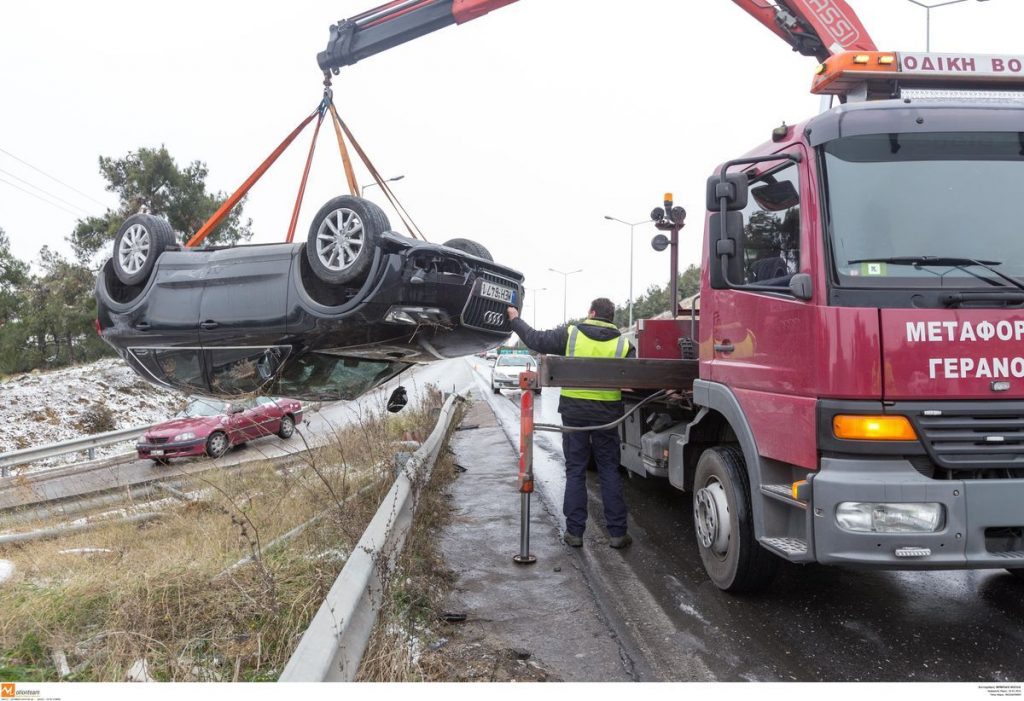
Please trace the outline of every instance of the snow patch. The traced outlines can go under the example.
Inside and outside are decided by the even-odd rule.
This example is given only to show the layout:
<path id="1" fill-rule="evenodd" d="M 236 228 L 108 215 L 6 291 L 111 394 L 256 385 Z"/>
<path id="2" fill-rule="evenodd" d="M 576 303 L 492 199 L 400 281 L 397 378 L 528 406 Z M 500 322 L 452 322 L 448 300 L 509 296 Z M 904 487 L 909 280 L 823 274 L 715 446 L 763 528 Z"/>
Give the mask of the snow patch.
<path id="1" fill-rule="evenodd" d="M 15 566 L 13 562 L 6 560 L 0 560 L 0 583 L 1 583 L 12 577 L 15 571 Z"/>

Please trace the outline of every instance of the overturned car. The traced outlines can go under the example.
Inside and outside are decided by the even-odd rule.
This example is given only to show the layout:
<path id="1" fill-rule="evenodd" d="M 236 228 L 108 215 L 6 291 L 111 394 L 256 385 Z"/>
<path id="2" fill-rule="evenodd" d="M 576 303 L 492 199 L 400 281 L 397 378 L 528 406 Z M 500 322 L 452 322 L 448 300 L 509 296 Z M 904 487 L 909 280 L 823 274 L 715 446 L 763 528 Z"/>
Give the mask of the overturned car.
<path id="1" fill-rule="evenodd" d="M 179 245 L 166 219 L 140 213 L 127 218 L 115 238 L 113 255 L 98 274 L 96 293 L 98 305 L 97 331 L 137 373 L 153 383 L 194 394 L 223 397 L 254 393 L 327 401 L 355 398 L 418 363 L 465 355 L 492 348 L 510 335 L 507 306 L 522 307 L 522 274 L 495 263 L 483 245 L 461 238 L 440 245 L 421 242 L 392 232 L 384 212 L 370 201 L 342 195 L 327 202 L 313 218 L 306 243 L 267 244 L 189 249 Z"/>

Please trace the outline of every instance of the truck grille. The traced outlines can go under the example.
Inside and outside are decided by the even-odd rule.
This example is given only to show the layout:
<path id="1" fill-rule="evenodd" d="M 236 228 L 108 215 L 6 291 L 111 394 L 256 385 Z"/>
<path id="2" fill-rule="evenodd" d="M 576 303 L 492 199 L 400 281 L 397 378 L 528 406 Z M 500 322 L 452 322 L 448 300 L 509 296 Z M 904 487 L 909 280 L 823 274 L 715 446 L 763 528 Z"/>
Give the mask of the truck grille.
<path id="1" fill-rule="evenodd" d="M 1024 468 L 1024 407 L 1008 407 L 990 404 L 986 406 L 973 405 L 969 408 L 942 409 L 940 415 L 927 415 L 926 411 L 917 412 L 911 417 L 932 460 L 940 467 L 955 470 L 967 470 L 1013 468 Z"/>
<path id="2" fill-rule="evenodd" d="M 506 314 L 508 305 L 503 302 L 480 296 L 479 291 L 481 286 L 480 281 L 486 281 L 516 290 L 517 303 L 521 303 L 521 289 L 519 284 L 514 280 L 485 271 L 477 271 L 477 281 L 462 313 L 462 322 L 464 326 L 498 334 L 511 334 L 511 326 Z"/>

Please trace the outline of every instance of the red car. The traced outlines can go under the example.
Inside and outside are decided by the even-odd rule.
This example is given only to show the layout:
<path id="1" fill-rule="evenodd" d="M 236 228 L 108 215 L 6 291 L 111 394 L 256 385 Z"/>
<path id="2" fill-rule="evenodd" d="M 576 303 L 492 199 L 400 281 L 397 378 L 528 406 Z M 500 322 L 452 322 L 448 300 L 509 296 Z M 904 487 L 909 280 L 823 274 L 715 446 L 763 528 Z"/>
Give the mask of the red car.
<path id="1" fill-rule="evenodd" d="M 166 463 L 170 458 L 205 455 L 215 458 L 221 457 L 233 446 L 242 444 L 250 440 L 274 434 L 286 440 L 293 435 L 296 424 L 302 421 L 302 404 L 297 400 L 285 398 L 258 397 L 227 402 L 220 400 L 201 398 L 191 399 L 182 416 L 154 426 L 145 432 L 137 446 L 139 459 L 150 459 L 160 464 Z"/>

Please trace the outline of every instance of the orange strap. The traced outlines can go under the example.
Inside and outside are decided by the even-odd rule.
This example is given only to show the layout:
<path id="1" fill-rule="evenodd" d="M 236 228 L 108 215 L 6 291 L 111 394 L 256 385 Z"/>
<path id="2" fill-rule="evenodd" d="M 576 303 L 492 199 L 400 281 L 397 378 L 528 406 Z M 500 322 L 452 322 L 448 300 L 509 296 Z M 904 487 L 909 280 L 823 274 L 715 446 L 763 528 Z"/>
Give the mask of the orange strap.
<path id="1" fill-rule="evenodd" d="M 333 102 L 329 106 L 332 116 L 332 121 L 336 135 L 347 181 L 350 193 L 353 197 L 360 196 L 359 187 L 344 139 L 339 125 L 340 120 Z"/>
<path id="2" fill-rule="evenodd" d="M 303 199 L 318 136 L 325 115 L 325 111 L 321 111 L 314 131 L 301 181 L 286 238 L 286 242 L 292 243 Z"/>
<path id="3" fill-rule="evenodd" d="M 303 120 L 259 166 L 246 180 L 239 189 L 234 192 L 201 227 L 186 244 L 187 247 L 193 247 L 198 245 L 220 224 L 227 215 L 247 193 L 255 183 L 277 159 L 298 135 L 320 112 L 319 108 Z"/>

